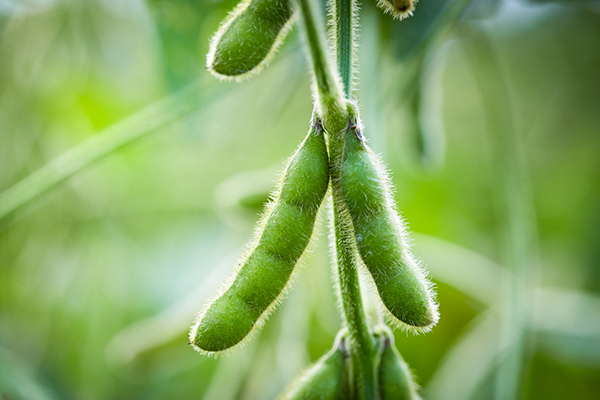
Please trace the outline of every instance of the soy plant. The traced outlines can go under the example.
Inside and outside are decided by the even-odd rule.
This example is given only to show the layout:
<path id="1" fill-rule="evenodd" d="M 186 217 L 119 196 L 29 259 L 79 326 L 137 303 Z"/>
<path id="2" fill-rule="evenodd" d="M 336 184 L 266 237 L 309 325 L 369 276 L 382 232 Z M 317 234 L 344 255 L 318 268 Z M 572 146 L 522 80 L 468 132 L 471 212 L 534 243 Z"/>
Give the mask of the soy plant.
<path id="1" fill-rule="evenodd" d="M 212 40 L 206 68 L 222 79 L 242 79 L 260 71 L 268 62 L 283 39 L 296 15 L 300 15 L 313 78 L 314 110 L 308 134 L 288 163 L 257 227 L 256 232 L 234 275 L 224 287 L 201 311 L 190 333 L 190 344 L 202 354 L 219 355 L 248 340 L 280 302 L 297 264 L 310 240 L 318 211 L 325 203 L 330 216 L 338 301 L 344 324 L 331 350 L 306 371 L 279 397 L 283 400 L 304 399 L 419 400 L 416 384 L 406 364 L 394 346 L 393 334 L 388 326 L 368 320 L 364 309 L 358 269 L 364 269 L 376 288 L 382 313 L 391 325 L 417 333 L 428 331 L 437 323 L 439 316 L 433 287 L 420 263 L 410 252 L 408 233 L 392 199 L 393 188 L 388 173 L 380 160 L 368 146 L 362 132 L 358 107 L 351 97 L 352 89 L 353 49 L 358 22 L 354 0 L 332 0 L 329 5 L 331 33 L 337 68 L 331 65 L 321 20 L 309 0 L 298 0 L 297 4 L 283 0 L 243 0 L 225 20 Z M 402 18 L 413 12 L 415 0 L 385 0 L 383 8 Z"/>

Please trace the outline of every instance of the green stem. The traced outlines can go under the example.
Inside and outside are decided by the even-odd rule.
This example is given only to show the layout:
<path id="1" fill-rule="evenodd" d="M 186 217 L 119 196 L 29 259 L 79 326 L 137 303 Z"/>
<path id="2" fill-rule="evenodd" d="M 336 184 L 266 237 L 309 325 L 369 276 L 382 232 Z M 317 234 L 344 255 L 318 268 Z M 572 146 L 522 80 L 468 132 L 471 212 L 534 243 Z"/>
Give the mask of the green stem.
<path id="1" fill-rule="evenodd" d="M 343 99 L 344 97 L 340 87 L 338 75 L 333 71 L 328 61 L 324 38 L 322 32 L 321 25 L 315 19 L 315 14 L 310 0 L 298 0 L 301 10 L 312 67 L 316 86 L 317 96 L 317 105 L 326 130 L 330 132 L 338 131 L 344 128 L 347 121 L 347 113 L 345 108 Z"/>
<path id="2" fill-rule="evenodd" d="M 336 59 L 339 73 L 341 77 L 346 98 L 350 98 L 352 91 L 352 60 L 354 41 L 354 28 L 353 23 L 355 19 L 354 11 L 355 7 L 354 0 L 335 0 L 335 31 Z"/>
<path id="3" fill-rule="evenodd" d="M 338 135 L 329 135 L 331 181 L 332 185 L 334 230 L 340 289 L 340 293 L 346 324 L 349 334 L 351 344 L 350 349 L 352 360 L 352 380 L 354 397 L 363 400 L 373 400 L 377 397 L 375 344 L 371 333 L 369 329 L 363 305 L 358 268 L 359 262 L 354 238 L 352 222 L 343 197 L 339 181 L 342 157 L 342 143 Z M 356 6 L 354 0 L 335 0 L 335 29 L 334 33 L 337 68 L 341 78 L 346 99 L 350 98 L 352 92 L 353 52 L 356 16 L 354 12 Z"/>
<path id="4" fill-rule="evenodd" d="M 376 399 L 375 347 L 364 310 L 359 278 L 357 253 L 351 220 L 341 190 L 339 181 L 343 144 L 341 132 L 348 126 L 349 116 L 345 106 L 345 100 L 339 84 L 340 78 L 331 67 L 326 56 L 322 29 L 315 19 L 310 0 L 298 0 L 301 9 L 318 96 L 318 110 L 328 136 L 328 142 L 333 203 L 333 226 L 340 287 L 340 296 L 345 324 L 348 329 L 352 367 L 351 392 L 354 398 L 362 400 L 372 400 Z M 352 21 L 352 2 L 343 0 L 343 15 L 336 18 L 336 29 L 342 30 L 340 34 L 336 34 L 336 49 L 344 49 L 338 54 L 337 61 L 343 65 L 340 69 L 343 81 L 347 83 L 345 87 L 347 97 L 351 91 Z"/>
<path id="5" fill-rule="evenodd" d="M 333 208 L 333 219 L 335 239 L 336 257 L 337 261 L 341 301 L 345 322 L 348 329 L 350 341 L 350 351 L 352 362 L 352 392 L 357 399 L 372 400 L 376 398 L 375 351 L 375 345 L 367 321 L 363 305 L 358 268 L 359 263 L 356 250 L 352 224 L 341 190 L 339 182 L 341 159 L 341 147 L 336 135 L 330 135 L 329 139 L 330 157 L 330 169 L 332 186 Z"/>

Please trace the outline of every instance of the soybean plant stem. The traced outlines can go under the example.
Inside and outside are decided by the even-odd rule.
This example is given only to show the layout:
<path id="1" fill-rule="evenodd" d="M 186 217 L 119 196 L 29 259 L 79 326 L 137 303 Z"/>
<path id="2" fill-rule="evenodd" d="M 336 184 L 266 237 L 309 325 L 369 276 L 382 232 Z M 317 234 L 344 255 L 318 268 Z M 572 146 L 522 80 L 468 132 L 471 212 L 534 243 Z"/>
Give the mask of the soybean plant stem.
<path id="1" fill-rule="evenodd" d="M 362 400 L 374 400 L 376 396 L 376 385 L 374 359 L 375 348 L 364 311 L 359 281 L 357 252 L 355 246 L 352 223 L 341 190 L 339 183 L 343 144 L 341 132 L 348 126 L 349 118 L 340 84 L 340 77 L 328 62 L 321 26 L 314 16 L 311 0 L 298 0 L 301 10 L 317 92 L 317 108 L 328 136 L 328 142 L 333 203 L 333 226 L 339 277 L 341 302 L 345 321 L 349 333 L 352 368 L 351 392 L 354 398 Z M 351 75 L 353 32 L 353 0 L 335 0 L 336 14 L 335 32 L 338 68 L 343 80 L 346 98 L 350 96 L 352 79 Z"/>
<path id="2" fill-rule="evenodd" d="M 354 0 L 335 0 L 335 32 L 336 58 L 339 73 L 341 77 L 346 97 L 349 98 L 352 92 L 352 68 L 353 64 L 352 60 L 354 40 L 354 22 L 355 18 L 354 13 L 355 5 Z"/>
<path id="3" fill-rule="evenodd" d="M 341 190 L 339 182 L 341 159 L 341 147 L 336 135 L 330 135 L 329 139 L 330 159 L 330 169 L 333 203 L 333 219 L 337 265 L 339 278 L 341 303 L 350 339 L 350 350 L 352 362 L 352 382 L 354 398 L 368 400 L 375 399 L 376 385 L 374 358 L 375 348 L 364 311 L 359 278 L 357 252 L 355 248 L 352 223 Z"/>
<path id="4" fill-rule="evenodd" d="M 341 299 L 344 315 L 350 338 L 350 349 L 352 361 L 352 382 L 354 397 L 363 400 L 375 400 L 377 390 L 375 360 L 375 347 L 372 335 L 369 329 L 363 305 L 358 268 L 359 262 L 355 245 L 352 222 L 339 185 L 339 181 L 342 157 L 342 144 L 337 134 L 331 134 L 329 138 L 330 164 L 330 171 L 332 186 L 334 231 Z M 335 14 L 334 32 L 337 69 L 341 77 L 346 99 L 351 97 L 352 90 L 352 80 L 353 52 L 356 17 L 354 11 L 356 7 L 355 0 L 334 0 Z"/>
<path id="5" fill-rule="evenodd" d="M 344 128 L 347 121 L 347 115 L 343 100 L 343 94 L 340 85 L 340 81 L 339 77 L 332 68 L 328 61 L 322 26 L 315 18 L 315 13 L 310 0 L 297 0 L 300 6 L 310 58 L 312 63 L 312 69 L 316 86 L 317 102 L 318 110 L 327 132 L 338 131 Z"/>

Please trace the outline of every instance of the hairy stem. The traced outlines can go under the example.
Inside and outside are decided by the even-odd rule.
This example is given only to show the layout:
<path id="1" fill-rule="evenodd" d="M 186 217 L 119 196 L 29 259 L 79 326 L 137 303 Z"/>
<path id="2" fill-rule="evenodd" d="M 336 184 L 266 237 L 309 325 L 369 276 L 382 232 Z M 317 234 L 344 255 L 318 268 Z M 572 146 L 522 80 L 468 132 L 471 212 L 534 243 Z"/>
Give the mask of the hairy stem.
<path id="1" fill-rule="evenodd" d="M 333 203 L 333 218 L 336 254 L 340 289 L 340 294 L 345 323 L 348 329 L 350 341 L 350 350 L 352 361 L 352 391 L 354 398 L 368 400 L 375 399 L 376 394 L 375 355 L 375 345 L 367 321 L 363 305 L 358 268 L 358 261 L 353 232 L 352 222 L 342 195 L 339 183 L 341 156 L 341 147 L 336 135 L 330 135 L 329 139 L 330 159 L 330 168 Z"/>
<path id="2" fill-rule="evenodd" d="M 376 399 L 375 347 L 364 311 L 358 271 L 358 260 L 352 225 L 339 183 L 343 144 L 341 132 L 348 127 L 349 115 L 346 109 L 344 95 L 340 88 L 340 78 L 329 64 L 321 28 L 314 16 L 313 8 L 309 0 L 298 0 L 301 9 L 317 92 L 317 107 L 325 129 L 328 134 L 328 142 L 333 203 L 333 226 L 340 287 L 340 300 L 346 327 L 348 328 L 352 366 L 351 392 L 353 397 L 362 400 L 372 400 Z M 352 11 L 354 4 L 348 0 L 344 0 L 336 4 L 336 42 L 338 70 L 342 76 L 346 97 L 351 93 L 351 75 L 353 30 Z M 342 15 L 337 14 L 338 9 Z"/>
<path id="3" fill-rule="evenodd" d="M 345 94 L 348 99 L 352 92 L 352 68 L 353 64 L 352 60 L 354 40 L 354 28 L 353 24 L 355 20 L 354 10 L 356 8 L 354 0 L 335 0 L 335 29 L 334 34 L 336 50 L 336 58 L 338 70 L 341 77 Z"/>
<path id="4" fill-rule="evenodd" d="M 376 381 L 375 344 L 369 328 L 364 310 L 358 270 L 359 262 L 354 238 L 352 222 L 344 200 L 339 183 L 342 149 L 341 135 L 336 133 L 329 136 L 330 163 L 330 170 L 332 186 L 334 229 L 341 299 L 346 323 L 349 333 L 351 345 L 350 349 L 352 360 L 352 381 L 354 397 L 363 400 L 376 399 L 377 386 Z M 356 16 L 354 12 L 356 7 L 355 0 L 334 0 L 335 13 L 334 33 L 337 70 L 340 75 L 346 98 L 350 97 L 352 92 L 353 52 Z"/>
<path id="5" fill-rule="evenodd" d="M 317 106 L 319 114 L 323 121 L 326 131 L 330 132 L 342 130 L 347 122 L 347 115 L 343 100 L 344 97 L 340 87 L 340 81 L 339 77 L 332 68 L 328 60 L 322 26 L 315 18 L 315 12 L 310 0 L 297 0 L 300 6 L 307 44 L 312 65 L 312 70 L 316 87 Z"/>

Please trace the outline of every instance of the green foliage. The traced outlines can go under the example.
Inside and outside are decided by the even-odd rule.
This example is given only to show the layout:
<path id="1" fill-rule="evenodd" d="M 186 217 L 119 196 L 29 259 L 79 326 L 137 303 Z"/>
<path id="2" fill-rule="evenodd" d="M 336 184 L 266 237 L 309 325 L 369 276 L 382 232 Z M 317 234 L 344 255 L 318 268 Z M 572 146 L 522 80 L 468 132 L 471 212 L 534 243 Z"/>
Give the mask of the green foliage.
<path id="1" fill-rule="evenodd" d="M 282 175 L 279 187 L 273 195 L 273 201 L 267 205 L 263 220 L 258 225 L 254 243 L 241 262 L 236 275 L 230 284 L 214 301 L 207 305 L 190 332 L 190 342 L 198 351 L 210 353 L 219 352 L 230 348 L 241 342 L 268 314 L 276 305 L 311 237 L 317 212 L 327 189 L 329 182 L 328 160 L 324 135 L 319 122 L 315 121 L 304 141 L 289 161 Z"/>

